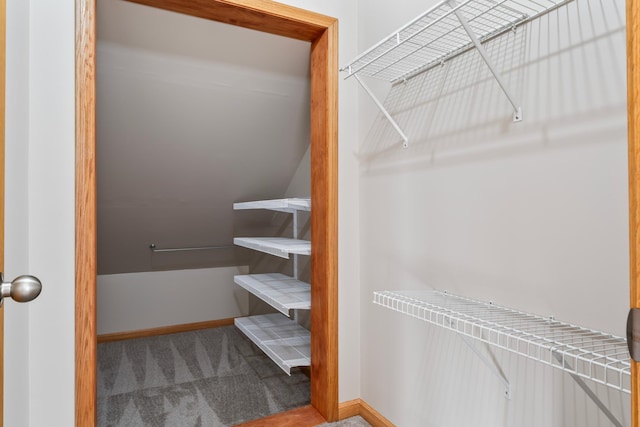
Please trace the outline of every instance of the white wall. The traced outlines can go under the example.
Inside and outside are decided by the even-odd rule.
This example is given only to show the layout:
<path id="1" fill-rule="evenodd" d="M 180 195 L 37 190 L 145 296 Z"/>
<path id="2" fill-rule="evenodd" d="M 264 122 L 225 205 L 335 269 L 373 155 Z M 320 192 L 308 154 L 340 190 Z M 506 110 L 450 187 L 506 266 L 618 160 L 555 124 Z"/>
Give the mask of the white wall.
<path id="1" fill-rule="evenodd" d="M 55 420 L 55 425 L 73 425 L 74 411 L 74 107 L 74 1 L 68 0 L 54 3 L 37 0 L 22 2 L 9 0 L 7 7 L 8 40 L 7 83 L 8 128 L 7 133 L 7 165 L 6 226 L 7 276 L 29 273 L 37 276 L 43 281 L 43 291 L 38 299 L 23 307 L 7 304 L 5 351 L 7 363 L 5 389 L 5 426 L 45 426 Z"/>
<path id="2" fill-rule="evenodd" d="M 371 106 L 371 100 L 361 97 L 359 107 L 362 131 L 360 142 L 360 238 L 361 270 L 362 398 L 399 426 L 601 426 L 610 425 L 567 375 L 509 354 L 480 346 L 481 351 L 492 354 L 513 385 L 513 400 L 503 399 L 501 385 L 458 336 L 371 304 L 372 291 L 390 289 L 437 289 L 496 303 L 623 336 L 628 302 L 628 249 L 624 1 L 577 0 L 486 46 L 524 107 L 524 122 L 511 124 L 511 108 L 475 52 L 465 55 L 391 90 L 390 109 L 410 136 L 410 148 L 403 150 L 396 134 Z M 410 0 L 395 2 L 373 0 L 360 7 L 360 48 L 371 45 L 435 3 Z M 598 388 L 599 395 L 618 417 L 629 424 L 629 396 Z"/>
<path id="3" fill-rule="evenodd" d="M 351 81 L 345 81 L 341 74 L 339 88 L 339 244 L 338 278 L 339 282 L 339 401 L 343 402 L 360 397 L 360 330 L 360 296 L 359 292 L 360 272 L 358 255 L 360 246 L 358 234 L 359 190 L 359 176 L 357 156 L 358 126 L 355 101 L 359 95 L 358 87 Z M 359 2 L 335 0 L 324 1 L 316 0 L 283 0 L 284 3 L 334 17 L 339 20 L 339 65 L 343 65 L 358 54 L 357 38 L 358 34 L 358 10 Z"/>
<path id="4" fill-rule="evenodd" d="M 213 320 L 227 319 L 248 314 L 248 293 L 234 283 L 233 276 L 237 274 L 248 274 L 248 266 L 214 268 L 101 275 L 97 279 L 97 324 L 98 334 L 132 331 Z"/>

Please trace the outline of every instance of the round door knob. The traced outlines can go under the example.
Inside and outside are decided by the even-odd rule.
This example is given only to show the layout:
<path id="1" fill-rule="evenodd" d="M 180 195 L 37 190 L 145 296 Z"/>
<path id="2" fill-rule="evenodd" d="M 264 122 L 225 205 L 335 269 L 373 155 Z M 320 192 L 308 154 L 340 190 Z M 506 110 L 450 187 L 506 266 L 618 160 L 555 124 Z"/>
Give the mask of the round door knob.
<path id="1" fill-rule="evenodd" d="M 42 289 L 42 285 L 39 279 L 33 276 L 27 275 L 22 275 L 17 277 L 11 282 L 5 282 L 0 272 L 0 304 L 2 304 L 2 299 L 6 297 L 10 297 L 17 302 L 28 302 L 38 297 Z"/>
<path id="2" fill-rule="evenodd" d="M 11 283 L 10 297 L 15 301 L 20 302 L 28 302 L 38 297 L 42 289 L 42 285 L 39 279 L 33 276 L 27 275 L 22 275 L 15 278 Z"/>

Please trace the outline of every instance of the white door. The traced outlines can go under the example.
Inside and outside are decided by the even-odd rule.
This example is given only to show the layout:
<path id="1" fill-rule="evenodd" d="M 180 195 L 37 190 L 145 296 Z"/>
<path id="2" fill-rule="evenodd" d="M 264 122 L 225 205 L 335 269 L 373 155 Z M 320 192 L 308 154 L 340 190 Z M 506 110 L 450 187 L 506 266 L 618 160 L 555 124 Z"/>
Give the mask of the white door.
<path id="1" fill-rule="evenodd" d="M 7 127 L 19 127 L 21 135 L 8 135 L 7 142 L 5 222 L 5 268 L 11 279 L 20 274 L 34 274 L 42 280 L 43 290 L 38 299 L 28 304 L 7 303 L 5 310 L 5 427 L 74 426 L 75 410 L 75 163 L 75 52 L 76 0 L 7 0 L 7 115 L 19 115 L 17 126 L 12 118 L 7 120 Z M 21 405 L 27 404 L 28 422 L 10 423 L 10 413 L 18 415 L 13 403 Z M 27 349 L 13 355 L 15 343 L 23 344 L 26 339 Z M 14 394 L 13 383 L 26 398 L 9 396 Z M 13 236 L 16 222 L 21 227 L 20 236 Z M 15 316 L 26 314 L 26 326 Z M 16 336 L 15 327 L 25 331 L 25 335 Z M 12 103 L 21 102 L 16 113 Z M 14 365 L 27 366 L 26 373 Z M 14 244 L 23 245 L 18 254 Z M 19 265 L 15 262 L 17 254 L 21 257 Z M 19 157 L 17 165 L 10 156 Z M 23 205 L 15 207 L 14 198 Z"/>
<path id="2" fill-rule="evenodd" d="M 6 122 L 7 120 L 6 107 L 6 49 L 7 45 L 6 16 L 6 0 L 0 0 L 0 273 L 5 272 L 5 253 L 4 249 L 5 239 L 5 157 Z M 4 328 L 5 306 L 14 302 L 9 300 L 14 299 L 18 302 L 28 302 L 39 295 L 41 287 L 40 281 L 31 276 L 25 276 L 14 278 L 0 276 L 3 280 L 0 286 L 0 299 L 4 299 L 0 308 L 0 427 L 4 426 L 4 401 L 5 365 L 4 361 L 5 339 Z M 12 339 L 5 344 L 9 348 L 12 344 L 20 345 Z"/>

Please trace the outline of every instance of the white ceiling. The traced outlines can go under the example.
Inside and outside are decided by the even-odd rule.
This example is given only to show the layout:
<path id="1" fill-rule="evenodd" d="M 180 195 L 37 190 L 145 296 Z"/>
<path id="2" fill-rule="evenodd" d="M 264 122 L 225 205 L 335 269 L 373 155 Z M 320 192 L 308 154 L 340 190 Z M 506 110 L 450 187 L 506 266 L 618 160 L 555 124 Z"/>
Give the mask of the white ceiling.
<path id="1" fill-rule="evenodd" d="M 153 242 L 159 247 L 184 247 L 230 244 L 235 233 L 261 227 L 266 219 L 264 215 L 236 215 L 232 209 L 232 202 L 283 196 L 309 145 L 309 43 L 173 13 L 118 0 L 98 0 L 97 87 L 98 267 L 99 274 L 106 274 L 238 264 L 242 251 L 226 250 L 152 255 L 148 245 Z"/>

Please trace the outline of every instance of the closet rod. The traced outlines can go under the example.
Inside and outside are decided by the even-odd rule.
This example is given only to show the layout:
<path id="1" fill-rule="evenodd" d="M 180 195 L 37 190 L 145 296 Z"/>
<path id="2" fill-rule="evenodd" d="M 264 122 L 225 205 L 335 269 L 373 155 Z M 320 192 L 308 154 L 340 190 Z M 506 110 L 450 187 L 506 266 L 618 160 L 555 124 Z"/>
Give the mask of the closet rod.
<path id="1" fill-rule="evenodd" d="M 153 243 L 149 245 L 150 250 L 155 253 L 158 252 L 173 252 L 186 251 L 209 250 L 216 250 L 231 249 L 236 247 L 233 245 L 223 245 L 209 246 L 193 247 L 171 248 L 157 248 L 155 244 Z"/>

